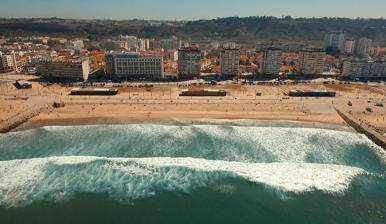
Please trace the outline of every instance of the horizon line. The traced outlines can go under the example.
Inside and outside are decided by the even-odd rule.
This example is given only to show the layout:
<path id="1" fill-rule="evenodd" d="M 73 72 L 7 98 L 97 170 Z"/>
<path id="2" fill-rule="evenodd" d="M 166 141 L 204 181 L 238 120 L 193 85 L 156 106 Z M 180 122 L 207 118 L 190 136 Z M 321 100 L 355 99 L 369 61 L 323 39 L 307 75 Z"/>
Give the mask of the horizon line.
<path id="1" fill-rule="evenodd" d="M 89 20 L 122 21 L 136 21 L 134 20 L 143 21 L 153 21 L 176 22 L 186 22 L 193 21 L 210 20 L 214 20 L 230 18 L 238 18 L 242 19 L 245 18 L 264 17 L 280 19 L 286 19 L 284 18 L 289 17 L 292 19 L 321 19 L 325 18 L 330 19 L 340 19 L 361 20 L 382 19 L 386 19 L 386 17 L 326 17 L 295 17 L 288 15 L 284 15 L 280 17 L 276 16 L 267 16 L 263 15 L 265 16 L 231 16 L 211 18 L 191 19 L 157 19 L 135 18 L 122 19 L 102 18 L 75 18 L 53 17 L 0 17 L 0 20 L 24 19 L 42 19 L 51 20 L 55 19 L 66 20 Z"/>

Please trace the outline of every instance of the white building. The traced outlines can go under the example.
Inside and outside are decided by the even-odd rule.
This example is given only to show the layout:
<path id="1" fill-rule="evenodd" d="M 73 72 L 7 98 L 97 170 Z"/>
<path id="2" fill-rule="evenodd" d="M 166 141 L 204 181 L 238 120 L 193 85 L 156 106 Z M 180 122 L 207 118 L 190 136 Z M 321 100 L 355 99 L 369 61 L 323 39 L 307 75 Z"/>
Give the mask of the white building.
<path id="1" fill-rule="evenodd" d="M 128 45 L 126 41 L 120 40 L 119 40 L 106 39 L 102 41 L 102 47 L 103 47 L 108 50 L 119 51 L 127 50 L 128 49 Z"/>
<path id="2" fill-rule="evenodd" d="M 329 48 L 333 48 L 338 50 L 342 53 L 346 52 L 345 51 L 345 35 L 344 33 L 339 31 L 334 31 L 336 32 L 331 32 L 325 35 L 324 42 L 324 47 L 326 51 Z"/>
<path id="3" fill-rule="evenodd" d="M 128 48 L 136 48 L 134 49 L 138 48 L 138 41 L 136 36 L 121 35 L 120 38 L 120 40 L 125 42 L 125 46 L 126 44 Z"/>
<path id="4" fill-rule="evenodd" d="M 224 46 L 220 53 L 221 76 L 225 78 L 231 78 L 237 76 L 239 72 L 239 68 L 240 54 L 239 50 L 234 43 L 232 44 L 233 43 L 225 45 Z"/>
<path id="5" fill-rule="evenodd" d="M 76 50 L 80 50 L 84 48 L 84 44 L 83 40 L 74 40 L 73 39 L 72 44 Z"/>
<path id="6" fill-rule="evenodd" d="M 201 52 L 198 48 L 198 47 L 193 46 L 191 47 L 184 47 L 179 49 L 178 54 L 178 70 L 179 78 L 182 79 L 191 79 L 195 77 L 199 77 L 200 76 L 201 66 Z"/>
<path id="7" fill-rule="evenodd" d="M 322 74 L 324 70 L 324 68 L 326 57 L 326 53 L 321 49 L 317 49 L 313 48 L 315 49 L 305 49 L 300 51 L 299 58 L 297 66 L 297 70 L 299 74 Z"/>
<path id="8" fill-rule="evenodd" d="M 358 41 L 358 43 L 356 49 L 356 55 L 362 58 L 368 58 L 371 50 L 372 40 L 367 38 L 360 38 Z"/>
<path id="9" fill-rule="evenodd" d="M 354 54 L 355 52 L 355 47 L 356 43 L 355 39 L 350 39 L 352 40 L 346 40 L 345 43 L 345 53 L 348 54 Z"/>
<path id="10" fill-rule="evenodd" d="M 51 61 L 41 62 L 39 68 L 40 66 L 40 73 L 42 77 L 49 78 L 64 79 L 81 80 L 86 81 L 88 78 L 90 71 L 89 61 L 87 60 L 83 60 L 81 61 Z"/>
<path id="11" fill-rule="evenodd" d="M 356 78 L 369 79 L 386 78 L 386 63 L 383 61 L 378 61 L 356 60 L 350 60 L 352 61 L 348 61 L 344 62 L 342 76 L 348 78 Z"/>
<path id="12" fill-rule="evenodd" d="M 280 66 L 282 59 L 282 52 L 280 48 L 272 47 L 268 47 L 270 48 L 265 48 L 262 52 L 262 64 L 260 72 L 263 74 L 272 75 L 278 75 L 280 72 Z"/>
<path id="13" fill-rule="evenodd" d="M 218 49 L 220 47 L 220 43 L 217 41 L 213 42 L 210 44 L 210 46 L 213 50 L 214 49 Z"/>
<path id="14" fill-rule="evenodd" d="M 166 39 L 162 39 L 160 40 L 161 48 L 165 49 L 163 50 L 166 51 L 176 49 L 179 47 L 180 43 L 180 41 L 178 41 L 177 37 L 173 36 L 173 37 Z"/>
<path id="15" fill-rule="evenodd" d="M 0 51 L 0 73 L 7 72 L 9 72 L 15 70 L 16 65 L 16 61 L 15 54 L 13 53 L 9 55 L 3 55 Z"/>
<path id="16" fill-rule="evenodd" d="M 139 51 L 143 52 L 144 51 L 148 50 L 149 48 L 149 40 L 147 39 L 138 39 L 138 43 Z"/>
<path id="17" fill-rule="evenodd" d="M 110 53 L 112 54 L 106 54 L 106 70 L 108 75 L 113 78 L 117 78 L 122 79 L 122 78 L 131 79 L 159 79 L 163 78 L 163 70 L 164 72 L 163 63 L 163 57 L 160 55 L 139 55 L 138 53 L 124 54 Z"/>

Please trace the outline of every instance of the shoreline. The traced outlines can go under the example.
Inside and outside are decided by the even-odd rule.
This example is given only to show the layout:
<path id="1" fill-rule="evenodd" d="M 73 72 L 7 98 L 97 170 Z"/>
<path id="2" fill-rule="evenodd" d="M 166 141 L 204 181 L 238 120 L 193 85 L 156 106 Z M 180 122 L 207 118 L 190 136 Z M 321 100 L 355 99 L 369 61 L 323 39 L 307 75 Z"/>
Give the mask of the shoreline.
<path id="1" fill-rule="evenodd" d="M 302 120 L 280 119 L 274 117 L 266 118 L 254 118 L 256 119 L 239 117 L 232 118 L 228 117 L 219 117 L 215 118 L 209 117 L 202 117 L 186 116 L 184 117 L 156 117 L 146 118 L 140 117 L 134 118 L 128 117 L 124 118 L 120 117 L 85 117 L 81 118 L 77 117 L 68 118 L 47 119 L 35 118 L 28 121 L 9 132 L 17 132 L 44 127 L 57 126 L 80 126 L 103 125 L 114 125 L 137 124 L 151 124 L 174 125 L 221 125 L 244 126 L 278 127 L 309 128 L 317 128 L 348 131 L 356 131 L 345 123 L 327 122 L 316 120 Z"/>

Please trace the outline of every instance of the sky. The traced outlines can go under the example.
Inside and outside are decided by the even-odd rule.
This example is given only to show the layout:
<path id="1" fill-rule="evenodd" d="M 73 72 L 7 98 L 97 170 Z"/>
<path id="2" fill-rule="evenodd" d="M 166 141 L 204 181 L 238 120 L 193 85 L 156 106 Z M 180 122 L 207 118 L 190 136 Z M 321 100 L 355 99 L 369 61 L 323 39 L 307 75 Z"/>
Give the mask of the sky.
<path id="1" fill-rule="evenodd" d="M 209 19 L 220 17 L 239 16 L 239 17 L 256 16 L 274 16 L 279 17 L 283 16 L 302 17 L 322 17 L 375 18 L 386 17 L 386 0 L 274 0 L 178 0 L 0 0 L 0 17 L 15 18 L 57 17 L 62 18 L 95 19 L 115 19 L 119 20 L 132 19 L 186 20 Z"/>

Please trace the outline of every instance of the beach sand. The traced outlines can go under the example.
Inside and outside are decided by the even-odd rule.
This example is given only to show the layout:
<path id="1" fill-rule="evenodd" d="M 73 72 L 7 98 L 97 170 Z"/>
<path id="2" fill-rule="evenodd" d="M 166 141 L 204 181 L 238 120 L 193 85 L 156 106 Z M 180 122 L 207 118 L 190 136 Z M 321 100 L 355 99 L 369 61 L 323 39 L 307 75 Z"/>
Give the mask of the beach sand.
<path id="1" fill-rule="evenodd" d="M 121 123 L 129 123 L 134 120 L 153 119 L 185 118 L 192 119 L 232 119 L 269 120 L 280 120 L 310 122 L 323 123 L 342 126 L 347 125 L 335 111 L 334 107 L 338 106 L 349 112 L 354 116 L 382 130 L 386 130 L 386 108 L 374 107 L 375 103 L 386 103 L 386 86 L 382 84 L 345 84 L 327 85 L 319 84 L 297 85 L 268 86 L 252 85 L 235 85 L 182 87 L 168 84 L 164 84 L 150 88 L 120 88 L 117 96 L 69 96 L 70 88 L 57 85 L 43 86 L 37 82 L 33 84 L 34 89 L 18 91 L 8 83 L 3 84 L 0 94 L 0 122 L 44 100 L 48 102 L 65 102 L 65 107 L 55 109 L 49 108 L 45 109 L 37 116 L 31 119 L 16 130 L 44 126 L 96 124 Z M 337 92 L 337 98 L 316 98 L 312 97 L 302 98 L 287 97 L 288 92 L 292 89 L 301 90 L 333 90 Z M 180 97 L 178 93 L 187 88 L 196 90 L 201 89 L 223 89 L 227 91 L 227 97 Z M 366 106 L 373 109 L 372 113 L 365 112 Z M 354 103 L 351 107 L 347 105 L 348 101 Z M 263 96 L 255 96 L 258 91 Z"/>

